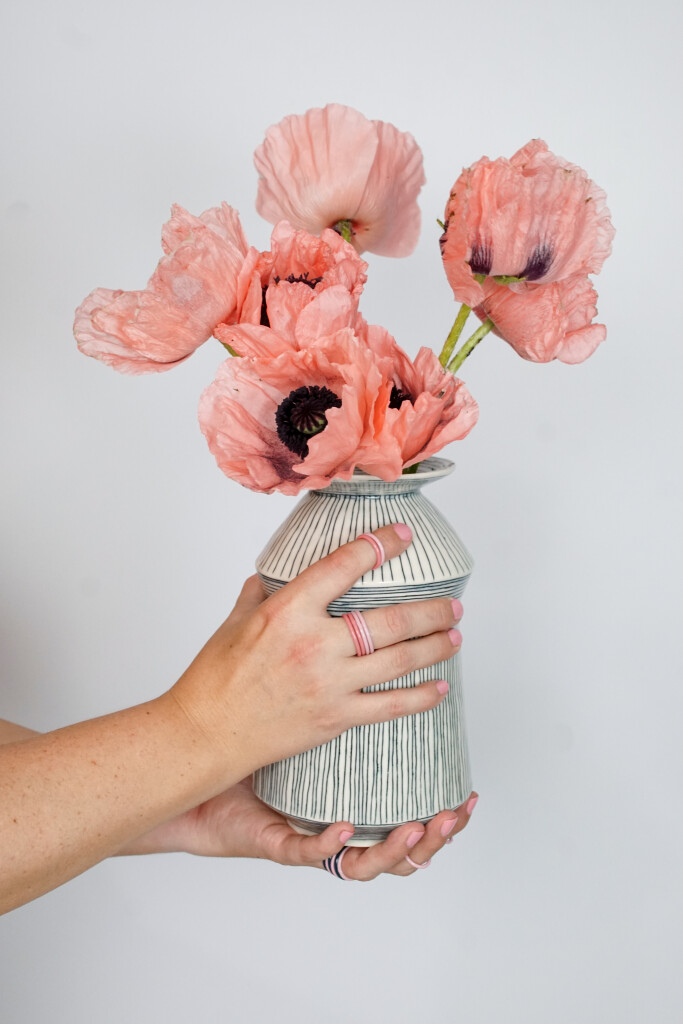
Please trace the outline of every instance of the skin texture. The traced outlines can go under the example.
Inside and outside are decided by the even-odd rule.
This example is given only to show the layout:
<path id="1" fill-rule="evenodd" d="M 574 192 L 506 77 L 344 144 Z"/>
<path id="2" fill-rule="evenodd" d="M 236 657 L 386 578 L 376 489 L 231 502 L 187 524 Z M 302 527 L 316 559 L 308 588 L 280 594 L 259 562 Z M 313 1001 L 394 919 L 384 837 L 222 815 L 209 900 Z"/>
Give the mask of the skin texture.
<path id="1" fill-rule="evenodd" d="M 362 539 L 342 547 L 266 600 L 257 576 L 247 581 L 233 611 L 174 686 L 155 700 L 116 713 L 41 735 L 5 722 L 0 735 L 0 913 L 43 894 L 111 855 L 178 850 L 210 856 L 256 856 L 287 864 L 315 866 L 342 847 L 341 832 L 353 830 L 353 822 L 339 822 L 317 837 L 301 837 L 252 794 L 251 775 L 257 768 L 325 742 L 349 728 L 428 710 L 443 699 L 434 680 L 411 689 L 362 694 L 362 688 L 447 659 L 459 642 L 452 605 L 446 598 L 366 612 L 377 651 L 358 659 L 346 624 L 329 617 L 325 608 L 374 564 L 375 551 Z M 351 849 L 344 858 L 344 872 L 351 879 L 369 880 L 382 872 L 413 874 L 405 855 L 422 864 L 445 843 L 440 828 L 455 815 L 446 809 L 425 826 L 417 823 L 401 826 L 383 843 L 367 849 Z M 390 526 L 376 531 L 390 559 L 408 546 Z M 462 829 L 469 817 L 461 807 L 452 834 Z M 420 840 L 409 848 L 410 836 Z"/>

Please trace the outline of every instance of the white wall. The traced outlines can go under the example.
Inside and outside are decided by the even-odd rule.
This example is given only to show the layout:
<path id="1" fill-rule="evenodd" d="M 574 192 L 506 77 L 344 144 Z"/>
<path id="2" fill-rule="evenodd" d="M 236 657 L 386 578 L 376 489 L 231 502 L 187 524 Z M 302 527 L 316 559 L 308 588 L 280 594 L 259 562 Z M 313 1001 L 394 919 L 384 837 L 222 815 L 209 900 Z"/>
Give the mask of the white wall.
<path id="1" fill-rule="evenodd" d="M 196 399 L 222 356 L 211 343 L 173 373 L 131 380 L 79 355 L 70 334 L 74 308 L 93 286 L 140 287 L 159 257 L 159 230 L 174 200 L 197 212 L 224 199 L 240 209 L 250 240 L 266 249 L 270 229 L 253 211 L 256 181 L 250 158 L 266 127 L 288 113 L 339 100 L 413 132 L 423 148 L 429 182 L 421 197 L 425 231 L 417 253 L 403 262 L 373 258 L 362 310 L 413 352 L 423 343 L 439 346 L 455 311 L 439 262 L 435 221 L 460 168 L 482 155 L 508 155 L 534 135 L 583 167 L 607 190 L 617 232 L 614 253 L 596 283 L 609 339 L 589 362 L 578 367 L 527 364 L 494 337 L 484 341 L 462 374 L 481 405 L 480 424 L 455 450 L 457 474 L 431 491 L 478 559 L 463 622 L 469 729 L 479 803 L 472 826 L 422 874 L 345 886 L 321 872 L 175 856 L 112 861 L 0 921 L 0 1017 L 5 1024 L 117 1024 L 124 1022 L 408 1022 L 433 1018 L 488 1024 L 632 1024 L 680 1021 L 681 885 L 680 451 L 683 366 L 680 318 L 680 7 L 671 3 L 434 2 L 259 3 L 5 0 L 0 28 L 2 90 L 1 305 L 2 656 L 0 714 L 43 730 L 146 699 L 170 686 L 226 612 L 261 546 L 293 502 L 251 494 L 220 476 L 195 422 Z"/>

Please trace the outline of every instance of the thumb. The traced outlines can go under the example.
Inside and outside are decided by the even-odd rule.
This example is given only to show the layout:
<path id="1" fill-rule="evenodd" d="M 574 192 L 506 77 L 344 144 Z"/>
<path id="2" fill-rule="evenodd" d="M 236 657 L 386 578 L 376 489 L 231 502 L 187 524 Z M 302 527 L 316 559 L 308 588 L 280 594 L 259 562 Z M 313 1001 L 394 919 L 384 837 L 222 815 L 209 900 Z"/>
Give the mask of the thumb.
<path id="1" fill-rule="evenodd" d="M 319 835 L 309 836 L 298 834 L 291 828 L 283 835 L 278 858 L 282 863 L 294 866 L 322 866 L 322 862 L 325 858 L 333 856 L 338 853 L 345 843 L 353 834 L 353 825 L 341 821 L 329 826 Z"/>
<path id="2" fill-rule="evenodd" d="M 254 574 L 246 580 L 243 586 L 230 617 L 232 623 L 238 622 L 252 614 L 267 597 L 262 583 L 258 575 Z"/>

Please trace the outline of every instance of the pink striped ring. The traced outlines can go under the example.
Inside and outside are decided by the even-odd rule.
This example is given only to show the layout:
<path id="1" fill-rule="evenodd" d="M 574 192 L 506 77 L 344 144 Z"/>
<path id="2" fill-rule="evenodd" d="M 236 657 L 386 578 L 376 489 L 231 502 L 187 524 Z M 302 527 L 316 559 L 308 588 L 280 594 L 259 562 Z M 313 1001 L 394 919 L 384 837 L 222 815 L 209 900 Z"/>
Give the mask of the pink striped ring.
<path id="1" fill-rule="evenodd" d="M 385 550 L 380 540 L 373 533 L 363 533 L 356 538 L 359 539 L 363 539 L 370 543 L 375 551 L 376 557 L 376 561 L 372 568 L 374 570 L 380 567 L 386 559 Z"/>
<path id="2" fill-rule="evenodd" d="M 323 868 L 331 874 L 343 880 L 351 880 L 343 872 L 341 865 L 344 856 L 349 848 L 348 846 L 344 846 L 341 851 L 331 857 L 325 858 L 322 862 Z"/>
<path id="3" fill-rule="evenodd" d="M 362 656 L 372 654 L 375 650 L 374 645 L 370 631 L 364 618 L 360 611 L 356 610 L 342 614 L 353 640 L 357 656 Z"/>

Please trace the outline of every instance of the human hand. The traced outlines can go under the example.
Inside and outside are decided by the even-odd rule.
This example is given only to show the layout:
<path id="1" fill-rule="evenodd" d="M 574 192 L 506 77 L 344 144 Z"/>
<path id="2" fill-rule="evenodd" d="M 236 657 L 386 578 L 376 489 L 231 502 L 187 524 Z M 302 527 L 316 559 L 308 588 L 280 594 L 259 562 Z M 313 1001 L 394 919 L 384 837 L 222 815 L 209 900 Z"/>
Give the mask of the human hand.
<path id="1" fill-rule="evenodd" d="M 240 779 L 260 767 L 327 742 L 352 727 L 383 721 L 428 710 L 443 701 L 445 686 L 435 679 L 412 687 L 363 694 L 362 689 L 449 659 L 461 644 L 460 633 L 453 629 L 459 604 L 446 598 L 414 602 L 364 612 L 373 637 L 376 652 L 358 659 L 346 622 L 327 614 L 327 604 L 344 593 L 375 564 L 375 551 L 365 540 L 355 540 L 327 556 L 266 600 L 258 576 L 246 582 L 235 608 L 170 692 L 202 737 L 233 770 L 238 766 Z M 390 560 L 409 545 L 391 525 L 375 531 Z"/>
<path id="2" fill-rule="evenodd" d="M 323 860 L 336 854 L 343 846 L 353 828 L 351 823 L 337 822 L 315 836 L 303 836 L 296 832 L 279 813 L 270 808 L 254 795 L 252 781 L 250 777 L 194 809 L 160 826 L 121 850 L 122 854 L 162 852 L 185 852 L 204 856 L 261 858 L 285 865 L 322 868 Z M 472 792 L 467 802 L 454 811 L 448 810 L 439 813 L 425 825 L 419 822 L 407 823 L 395 829 L 385 841 L 370 847 L 353 847 L 348 849 L 343 862 L 343 875 L 352 880 L 369 881 L 384 873 L 406 876 L 416 872 L 406 859 L 407 854 L 416 864 L 425 864 L 448 842 L 467 826 L 478 797 Z"/>

